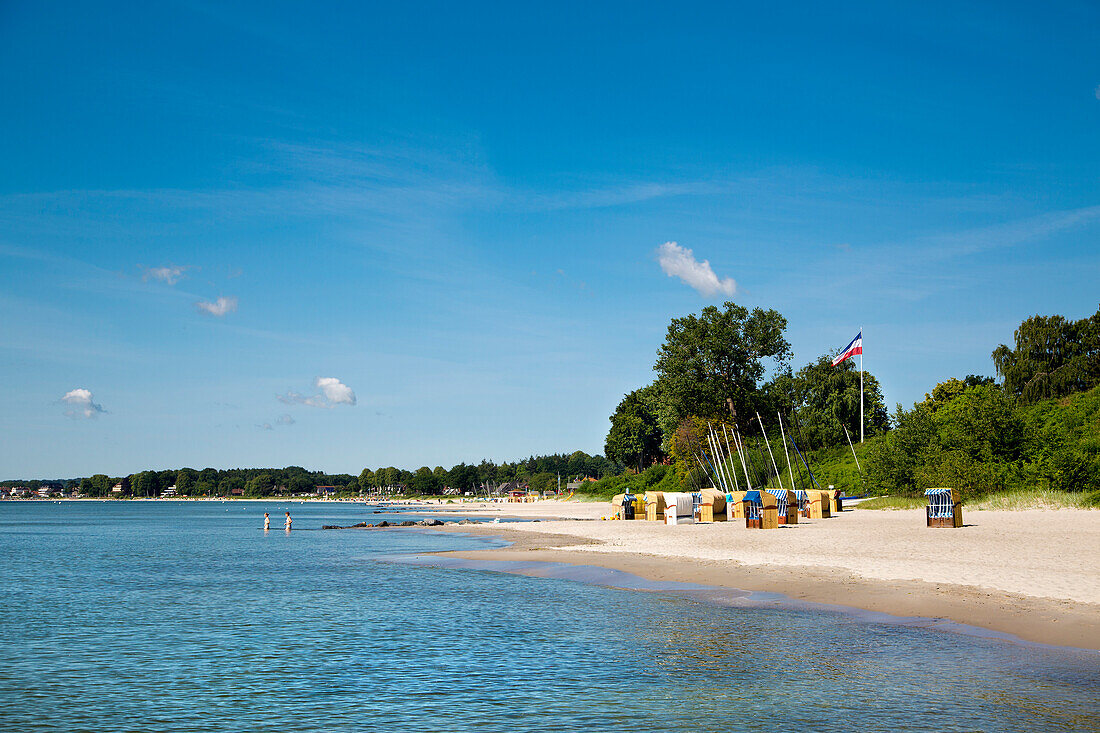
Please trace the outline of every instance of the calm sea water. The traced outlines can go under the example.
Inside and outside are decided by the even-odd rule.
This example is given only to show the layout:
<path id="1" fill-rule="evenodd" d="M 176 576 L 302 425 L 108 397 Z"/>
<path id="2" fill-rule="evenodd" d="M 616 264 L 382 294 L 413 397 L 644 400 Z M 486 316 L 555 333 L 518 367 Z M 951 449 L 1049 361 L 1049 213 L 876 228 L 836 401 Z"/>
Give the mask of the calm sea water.
<path id="1" fill-rule="evenodd" d="M 9 731 L 382 731 L 824 731 L 1028 731 L 1100 729 L 1100 655 L 1089 652 L 1034 647 L 902 626 L 868 623 L 842 614 L 721 607 L 672 594 L 625 591 L 568 581 L 387 562 L 384 556 L 484 546 L 484 540 L 419 531 L 318 531 L 321 525 L 392 519 L 361 505 L 258 503 L 59 503 L 0 502 L 0 609 L 0 730 Z M 259 530 L 265 509 L 278 527 L 284 507 L 295 517 L 293 533 Z"/>

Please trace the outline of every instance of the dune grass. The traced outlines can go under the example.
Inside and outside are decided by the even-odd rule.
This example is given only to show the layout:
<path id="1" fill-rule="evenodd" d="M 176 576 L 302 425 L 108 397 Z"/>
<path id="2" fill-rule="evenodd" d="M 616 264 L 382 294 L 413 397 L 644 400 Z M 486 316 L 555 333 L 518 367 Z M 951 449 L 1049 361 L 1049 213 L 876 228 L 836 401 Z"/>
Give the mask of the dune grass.
<path id="1" fill-rule="evenodd" d="M 1013 510 L 1036 509 L 1090 508 L 1091 494 L 1037 488 L 1000 492 L 964 503 L 964 507 L 971 510 Z"/>
<path id="2" fill-rule="evenodd" d="M 994 493 L 987 496 L 967 501 L 963 505 L 966 510 L 1008 510 L 1049 509 L 1053 510 L 1073 508 L 1084 509 L 1100 507 L 1100 492 L 1077 493 L 1041 488 L 1031 488 Z M 925 497 L 882 496 L 873 498 L 855 505 L 859 509 L 883 510 L 920 509 L 926 506 Z"/>

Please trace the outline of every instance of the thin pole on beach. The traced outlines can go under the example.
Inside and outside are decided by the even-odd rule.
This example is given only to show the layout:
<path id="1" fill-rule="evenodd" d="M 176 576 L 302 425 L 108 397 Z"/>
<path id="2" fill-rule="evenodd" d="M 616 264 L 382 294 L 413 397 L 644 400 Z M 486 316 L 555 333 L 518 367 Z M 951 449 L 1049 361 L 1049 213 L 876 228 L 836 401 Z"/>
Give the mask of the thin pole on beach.
<path id="1" fill-rule="evenodd" d="M 724 490 L 725 482 L 720 463 L 721 459 L 714 438 L 713 429 L 708 422 L 708 433 L 707 438 L 711 451 L 715 466 L 715 470 L 720 480 L 719 487 Z"/>
<path id="2" fill-rule="evenodd" d="M 763 460 L 764 452 L 759 446 L 759 438 L 756 441 L 756 456 L 753 465 L 757 475 L 760 486 L 765 487 L 771 481 L 767 480 L 769 475 L 766 469 L 766 461 Z"/>
<path id="3" fill-rule="evenodd" d="M 729 492 L 730 477 L 732 472 L 734 486 L 737 487 L 736 472 L 730 470 L 732 461 L 731 456 L 727 454 L 728 444 L 723 449 L 722 441 L 717 431 L 714 431 L 713 436 L 714 441 L 722 458 L 722 464 L 726 479 L 726 491 Z"/>
<path id="4" fill-rule="evenodd" d="M 759 412 L 755 412 L 761 428 L 764 440 L 768 450 L 776 477 L 779 484 L 779 488 L 783 488 L 782 482 L 774 457 L 770 443 L 768 440 L 764 426 Z"/>
<path id="5" fill-rule="evenodd" d="M 752 491 L 752 484 L 744 454 L 744 447 L 738 430 L 736 424 L 734 433 L 735 443 L 737 445 L 739 458 L 746 478 L 747 487 L 748 491 Z"/>
<path id="6" fill-rule="evenodd" d="M 730 455 L 730 462 L 732 465 L 732 457 L 733 451 L 730 447 L 728 432 L 725 424 L 723 424 L 723 435 L 725 440 L 727 451 Z M 732 472 L 734 479 L 735 490 L 739 492 L 739 485 L 737 480 L 736 467 L 734 464 Z"/>
<path id="7" fill-rule="evenodd" d="M 713 484 L 713 480 L 710 475 L 702 459 L 700 458 L 698 453 L 692 452 L 700 466 L 704 474 Z"/>
<path id="8" fill-rule="evenodd" d="M 777 409 L 777 416 L 779 423 L 785 453 L 788 465 L 788 468 L 790 476 L 792 490 L 795 490 L 795 484 L 792 467 L 787 446 L 785 432 L 783 426 L 780 412 Z"/>
<path id="9" fill-rule="evenodd" d="M 862 332 L 862 325 L 859 332 L 861 344 L 860 347 L 860 408 L 861 428 L 860 434 L 861 444 L 864 440 L 864 401 L 863 378 L 863 370 L 864 372 L 863 361 Z"/>
<path id="10" fill-rule="evenodd" d="M 845 426 L 842 423 L 842 428 L 843 428 L 853 454 L 853 457 L 857 466 L 857 471 L 859 471 L 862 477 L 861 469 L 851 438 Z"/>
<path id="11" fill-rule="evenodd" d="M 707 441 L 711 454 L 711 458 L 710 465 L 716 475 L 715 476 L 711 483 L 717 486 L 721 486 L 721 477 L 720 470 L 714 461 L 716 461 L 715 450 L 709 434 L 707 435 Z M 706 457 L 706 448 L 702 449 L 704 457 Z"/>

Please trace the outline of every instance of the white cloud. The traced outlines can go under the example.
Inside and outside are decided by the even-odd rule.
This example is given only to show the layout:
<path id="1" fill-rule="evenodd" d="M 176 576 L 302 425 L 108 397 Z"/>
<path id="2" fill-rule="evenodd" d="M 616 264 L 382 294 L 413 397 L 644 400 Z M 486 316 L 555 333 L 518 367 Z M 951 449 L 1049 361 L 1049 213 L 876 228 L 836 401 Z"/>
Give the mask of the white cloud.
<path id="1" fill-rule="evenodd" d="M 736 295 L 737 287 L 736 282 L 728 277 L 720 280 L 706 259 L 701 262 L 696 260 L 692 250 L 680 246 L 675 242 L 670 241 L 658 247 L 658 260 L 663 271 L 670 277 L 677 277 L 704 296 L 710 297 L 720 293 L 730 296 Z"/>
<path id="2" fill-rule="evenodd" d="M 102 406 L 94 402 L 93 395 L 89 390 L 82 388 L 76 388 L 68 392 L 61 398 L 62 402 L 72 406 L 65 414 L 73 418 L 81 418 L 88 419 L 95 418 L 98 414 L 107 412 Z"/>
<path id="3" fill-rule="evenodd" d="M 201 311 L 216 317 L 222 317 L 237 310 L 238 303 L 238 299 L 232 296 L 228 297 L 217 297 L 214 302 L 200 301 L 196 303 L 196 307 Z"/>
<path id="4" fill-rule="evenodd" d="M 320 389 L 326 400 L 333 404 L 346 404 L 354 406 L 357 401 L 354 392 L 346 385 L 342 383 L 339 379 L 332 377 L 318 377 L 315 381 L 315 386 Z"/>
<path id="5" fill-rule="evenodd" d="M 270 431 L 274 429 L 271 423 L 265 423 L 257 426 L 262 430 L 269 431 Z"/>
<path id="6" fill-rule="evenodd" d="M 357 399 L 352 389 L 334 377 L 317 377 L 314 382 L 314 386 L 319 390 L 319 394 L 309 395 L 304 395 L 293 390 L 288 390 L 286 394 L 275 396 L 279 401 L 285 404 L 303 404 L 308 406 L 332 409 L 339 404 L 353 406 L 357 404 Z"/>
<path id="7" fill-rule="evenodd" d="M 291 425 L 296 422 L 293 417 L 288 414 L 283 414 L 276 419 L 276 423 L 280 425 Z"/>
<path id="8" fill-rule="evenodd" d="M 169 265 L 165 266 L 148 268 L 143 266 L 144 273 L 142 279 L 146 281 L 151 279 L 162 281 L 169 285 L 174 285 L 183 277 L 183 273 L 189 268 L 182 266 Z"/>

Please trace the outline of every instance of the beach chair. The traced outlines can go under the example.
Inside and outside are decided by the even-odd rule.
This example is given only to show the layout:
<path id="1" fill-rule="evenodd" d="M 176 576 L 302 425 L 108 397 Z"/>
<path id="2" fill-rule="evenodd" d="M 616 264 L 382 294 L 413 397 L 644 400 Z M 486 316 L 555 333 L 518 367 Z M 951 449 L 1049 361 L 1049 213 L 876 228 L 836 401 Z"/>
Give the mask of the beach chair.
<path id="1" fill-rule="evenodd" d="M 770 529 L 779 527 L 777 499 L 774 495 L 766 491 L 751 491 L 747 493 L 742 501 L 744 509 L 747 528 Z"/>
<path id="2" fill-rule="evenodd" d="M 618 519 L 622 519 L 622 504 L 625 494 L 616 494 L 611 498 L 610 503 L 612 507 L 612 517 Z"/>
<path id="3" fill-rule="evenodd" d="M 807 492 L 803 490 L 795 490 L 793 493 L 795 494 L 798 512 L 803 517 L 808 518 L 809 496 Z"/>
<path id="4" fill-rule="evenodd" d="M 828 500 L 823 491 L 814 490 L 806 491 L 807 497 L 806 507 L 804 511 L 804 517 L 812 519 L 820 519 L 830 515 L 828 512 Z"/>
<path id="5" fill-rule="evenodd" d="M 635 517 L 635 495 L 628 493 L 623 496 L 621 507 L 621 514 L 620 518 L 624 520 L 633 520 Z"/>
<path id="6" fill-rule="evenodd" d="M 961 501 L 956 491 L 951 488 L 930 488 L 924 492 L 929 501 L 926 509 L 927 527 L 939 527 L 958 528 L 963 526 L 961 508 Z"/>
<path id="7" fill-rule="evenodd" d="M 643 495 L 635 495 L 634 515 L 634 519 L 643 521 L 647 519 L 646 510 L 646 503 Z"/>
<path id="8" fill-rule="evenodd" d="M 700 521 L 705 522 L 711 522 L 726 521 L 727 517 L 726 512 L 726 501 L 724 493 L 714 488 L 710 488 L 702 490 L 702 506 L 700 512 Z"/>
<path id="9" fill-rule="evenodd" d="M 829 491 L 818 491 L 816 492 L 820 497 L 820 504 L 821 518 L 831 518 L 833 515 L 832 509 L 833 501 Z"/>
<path id="10" fill-rule="evenodd" d="M 731 521 L 745 518 L 743 502 L 746 492 L 727 492 L 725 495 L 726 518 Z"/>
<path id="11" fill-rule="evenodd" d="M 765 490 L 774 496 L 777 502 L 778 524 L 798 524 L 798 502 L 793 492 L 789 490 L 780 488 L 778 489 L 770 488 Z"/>
<path id="12" fill-rule="evenodd" d="M 665 511 L 665 523 L 669 525 L 686 524 L 694 523 L 695 517 L 694 507 L 695 501 L 692 493 L 675 493 L 669 492 L 664 495 L 666 504 Z"/>
<path id="13" fill-rule="evenodd" d="M 665 516 L 666 502 L 663 492 L 652 491 L 644 493 L 645 509 L 645 517 L 647 521 L 664 521 Z"/>

